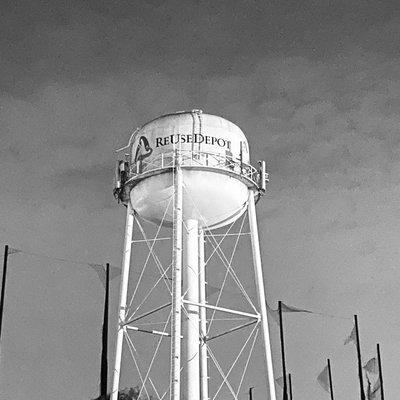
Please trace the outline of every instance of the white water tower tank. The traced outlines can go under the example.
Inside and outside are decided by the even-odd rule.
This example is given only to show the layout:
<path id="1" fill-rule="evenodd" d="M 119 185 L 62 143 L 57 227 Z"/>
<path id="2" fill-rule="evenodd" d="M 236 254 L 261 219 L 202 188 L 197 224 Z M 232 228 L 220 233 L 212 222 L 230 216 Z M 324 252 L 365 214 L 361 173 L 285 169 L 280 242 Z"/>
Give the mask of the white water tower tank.
<path id="1" fill-rule="evenodd" d="M 159 223 L 163 220 L 164 226 L 172 225 L 172 200 L 174 187 L 173 183 L 175 162 L 179 158 L 183 174 L 183 220 L 196 219 L 201 227 L 213 228 L 225 225 L 235 220 L 245 211 L 249 187 L 258 187 L 262 171 L 258 171 L 250 165 L 248 142 L 242 130 L 231 122 L 221 117 L 203 113 L 200 109 L 160 116 L 137 129 L 131 141 L 129 165 L 125 164 L 127 171 L 124 193 L 118 194 L 121 200 L 131 202 L 132 207 L 138 215 L 149 221 Z"/>
<path id="2" fill-rule="evenodd" d="M 142 315 L 147 316 L 169 306 L 171 310 L 163 332 L 157 331 L 146 331 L 151 334 L 164 334 L 170 320 L 170 366 L 169 389 L 171 400 L 209 400 L 208 378 L 212 376 L 208 372 L 207 354 L 212 354 L 207 341 L 249 326 L 248 323 L 212 337 L 207 336 L 211 325 L 207 329 L 207 309 L 252 319 L 255 324 L 252 335 L 260 323 L 263 334 L 263 346 L 268 376 L 271 400 L 276 400 L 261 261 L 254 200 L 264 193 L 267 178 L 264 161 L 258 170 L 250 165 L 248 141 L 239 127 L 223 118 L 203 113 L 199 109 L 160 116 L 137 129 L 131 137 L 127 159 L 117 163 L 115 196 L 127 206 L 120 297 L 119 317 L 112 396 L 112 400 L 117 400 L 118 394 L 123 340 L 127 328 L 135 330 L 140 328 L 129 325 L 142 316 L 131 319 L 148 297 L 141 301 L 135 312 L 130 315 L 133 298 L 127 307 L 127 296 L 134 218 L 135 213 L 146 220 L 173 227 L 173 234 L 171 238 L 172 258 L 165 254 L 169 266 L 164 269 L 157 263 L 162 279 L 170 269 L 172 283 L 166 287 L 171 300 L 167 304 L 161 305 Z M 218 307 L 219 297 L 216 305 L 208 304 L 206 293 L 205 231 L 227 225 L 246 211 L 248 215 L 256 289 L 258 301 L 255 306 L 245 292 L 243 293 L 256 314 L 241 310 Z M 233 265 L 224 263 L 227 273 L 233 274 Z M 238 286 L 243 288 L 236 275 L 232 275 Z M 149 293 L 158 285 L 159 278 Z M 153 254 L 150 246 L 148 255 Z M 236 400 L 238 395 L 231 391 Z M 147 264 L 146 260 L 140 278 Z M 158 345 L 152 360 L 158 351 Z"/>

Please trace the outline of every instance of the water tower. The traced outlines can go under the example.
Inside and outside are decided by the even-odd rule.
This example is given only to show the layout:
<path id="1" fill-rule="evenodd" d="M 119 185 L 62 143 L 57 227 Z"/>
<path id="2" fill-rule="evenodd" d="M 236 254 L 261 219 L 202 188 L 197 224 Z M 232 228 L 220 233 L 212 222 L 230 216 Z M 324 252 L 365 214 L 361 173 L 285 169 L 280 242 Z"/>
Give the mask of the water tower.
<path id="1" fill-rule="evenodd" d="M 267 179 L 264 162 L 260 162 L 257 168 L 251 165 L 247 139 L 239 127 L 223 118 L 203 113 L 200 109 L 164 115 L 149 122 L 135 131 L 127 147 L 129 151 L 125 159 L 117 163 L 114 194 L 127 208 L 120 296 L 119 323 L 116 344 L 115 364 L 111 400 L 117 400 L 121 369 L 121 359 L 124 337 L 128 329 L 164 336 L 169 340 L 168 370 L 169 378 L 167 391 L 160 395 L 151 381 L 158 398 L 163 399 L 169 395 L 170 400 L 209 400 L 210 357 L 223 378 L 215 398 L 223 385 L 237 400 L 239 390 L 229 383 L 230 367 L 229 372 L 223 369 L 208 345 L 210 338 L 207 313 L 219 312 L 246 319 L 245 323 L 214 336 L 221 337 L 251 325 L 260 330 L 262 356 L 266 369 L 266 379 L 270 400 L 276 400 L 263 278 L 256 217 L 255 204 L 265 191 Z M 131 325 L 142 316 L 131 318 L 127 315 L 127 300 L 133 228 L 136 217 L 155 224 L 159 228 L 170 228 L 170 300 L 142 314 L 146 316 L 164 309 L 170 309 L 169 331 L 145 330 Z M 204 248 L 205 239 L 214 238 L 213 253 L 221 253 L 220 242 L 215 241 L 213 233 L 234 223 L 247 213 L 252 251 L 247 258 L 251 260 L 255 289 L 255 299 L 252 312 L 209 304 L 206 294 L 207 271 Z M 227 257 L 220 256 L 227 271 L 236 282 L 236 276 Z M 149 373 L 139 375 L 143 385 L 148 379 Z M 167 273 L 158 260 L 162 278 L 166 278 Z M 148 251 L 152 251 L 156 238 L 148 242 Z"/>

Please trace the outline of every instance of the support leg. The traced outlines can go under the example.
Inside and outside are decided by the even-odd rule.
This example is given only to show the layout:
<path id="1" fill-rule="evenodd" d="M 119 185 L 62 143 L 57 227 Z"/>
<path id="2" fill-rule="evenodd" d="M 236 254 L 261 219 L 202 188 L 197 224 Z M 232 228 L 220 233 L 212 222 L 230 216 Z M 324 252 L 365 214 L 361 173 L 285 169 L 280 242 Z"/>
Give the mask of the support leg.
<path id="1" fill-rule="evenodd" d="M 270 400 L 276 400 L 275 385 L 271 349 L 269 331 L 268 320 L 266 306 L 266 302 L 264 285 L 259 241 L 254 197 L 254 193 L 249 190 L 248 212 L 251 235 L 252 252 L 256 284 L 258 300 L 260 309 L 262 330 L 263 334 L 263 345 L 266 363 L 266 367 L 268 379 Z"/>
<path id="2" fill-rule="evenodd" d="M 203 229 L 199 229 L 199 303 L 205 305 L 206 303 L 206 284 L 205 271 L 204 248 L 204 233 Z M 208 400 L 208 374 L 207 351 L 207 347 L 205 342 L 200 342 L 200 386 L 201 400 Z M 206 309 L 205 307 L 200 307 L 200 327 L 201 337 L 205 338 L 207 330 Z"/>
<path id="3" fill-rule="evenodd" d="M 133 227 L 134 215 L 129 201 L 127 207 L 126 222 L 124 242 L 124 250 L 122 264 L 122 268 L 120 288 L 119 315 L 117 338 L 116 342 L 115 359 L 111 400 L 118 400 L 118 394 L 120 375 L 124 331 L 125 329 L 122 324 L 125 320 L 126 312 L 126 306 L 128 285 L 130 264 Z"/>

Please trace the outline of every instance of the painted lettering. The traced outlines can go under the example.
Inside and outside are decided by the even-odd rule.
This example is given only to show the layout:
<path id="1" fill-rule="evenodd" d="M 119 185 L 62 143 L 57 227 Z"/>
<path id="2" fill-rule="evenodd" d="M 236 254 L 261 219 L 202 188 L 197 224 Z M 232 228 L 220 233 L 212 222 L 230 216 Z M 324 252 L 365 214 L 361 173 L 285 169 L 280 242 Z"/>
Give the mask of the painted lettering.
<path id="1" fill-rule="evenodd" d="M 194 143 L 199 144 L 203 143 L 214 146 L 217 145 L 220 147 L 225 147 L 231 151 L 231 141 L 222 138 L 218 138 L 213 136 L 204 135 L 200 133 L 191 135 L 192 134 L 172 134 L 168 136 L 162 137 L 156 137 L 156 141 L 155 146 L 156 147 L 164 146 L 172 144 L 174 145 L 180 143 Z"/>
<path id="2" fill-rule="evenodd" d="M 171 140 L 171 144 L 177 144 L 179 141 L 179 135 L 173 135 L 173 134 L 170 136 Z M 174 136 L 176 139 L 177 140 L 174 140 Z"/>
<path id="3" fill-rule="evenodd" d="M 224 147 L 225 145 L 225 140 L 220 138 L 217 139 L 217 143 L 220 147 Z"/>
<path id="4" fill-rule="evenodd" d="M 204 140 L 204 136 L 201 134 L 195 134 L 194 137 L 194 143 L 202 143 Z"/>

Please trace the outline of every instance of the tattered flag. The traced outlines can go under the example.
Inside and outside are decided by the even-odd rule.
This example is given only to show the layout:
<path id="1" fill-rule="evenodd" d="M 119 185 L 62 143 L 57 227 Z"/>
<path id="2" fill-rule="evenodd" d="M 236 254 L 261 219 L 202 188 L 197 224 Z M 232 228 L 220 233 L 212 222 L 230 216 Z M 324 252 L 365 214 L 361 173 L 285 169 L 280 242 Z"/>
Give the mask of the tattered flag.
<path id="1" fill-rule="evenodd" d="M 276 384 L 282 388 L 283 390 L 284 386 L 284 377 L 282 376 L 275 379 Z M 289 375 L 287 375 L 287 380 L 289 380 Z"/>
<path id="2" fill-rule="evenodd" d="M 367 400 L 371 400 L 372 396 L 371 382 L 370 381 L 367 375 Z"/>
<path id="3" fill-rule="evenodd" d="M 378 374 L 379 372 L 378 363 L 376 357 L 373 357 L 363 366 L 364 370 L 372 374 Z"/>
<path id="4" fill-rule="evenodd" d="M 324 390 L 329 393 L 330 392 L 329 375 L 328 366 L 325 366 L 325 367 L 318 376 L 317 379 L 317 381 Z"/>
<path id="5" fill-rule="evenodd" d="M 356 343 L 356 326 L 354 325 L 352 330 L 350 334 L 344 341 L 344 345 L 346 345 L 351 342 Z"/>
<path id="6" fill-rule="evenodd" d="M 283 388 L 284 382 L 283 376 L 276 378 L 275 381 L 279 387 L 280 386 L 282 388 Z"/>
<path id="7" fill-rule="evenodd" d="M 272 317 L 277 324 L 279 324 L 279 315 L 278 310 L 275 310 L 271 308 L 268 304 L 267 302 L 266 305 L 266 306 L 268 314 Z"/>
<path id="8" fill-rule="evenodd" d="M 14 254 L 22 252 L 23 251 L 15 248 L 13 248 L 9 247 L 8 250 L 8 255 Z"/>
<path id="9" fill-rule="evenodd" d="M 106 287 L 106 273 L 105 266 L 100 264 L 88 263 L 89 266 L 95 270 L 98 276 L 104 287 Z M 121 274 L 121 269 L 116 267 L 110 266 L 110 281 L 112 280 Z"/>
<path id="10" fill-rule="evenodd" d="M 375 384 L 372 389 L 372 394 L 373 398 L 368 400 L 376 400 L 381 399 L 381 383 L 379 378 Z"/>
<path id="11" fill-rule="evenodd" d="M 308 313 L 312 314 L 315 312 L 308 310 L 292 306 L 288 306 L 282 302 L 281 303 L 282 312 L 289 313 Z M 275 321 L 277 323 L 279 323 L 279 311 L 277 308 L 276 310 L 271 308 L 268 304 L 266 304 L 267 310 L 267 311 L 272 317 Z"/>
<path id="12" fill-rule="evenodd" d="M 292 312 L 309 313 L 313 313 L 312 311 L 287 305 L 282 302 L 281 303 L 282 312 Z"/>
<path id="13" fill-rule="evenodd" d="M 374 385 L 375 386 L 371 387 L 371 383 L 368 377 L 367 378 L 368 385 L 367 392 L 367 400 L 380 400 L 381 398 L 381 386 L 379 378 Z"/>

